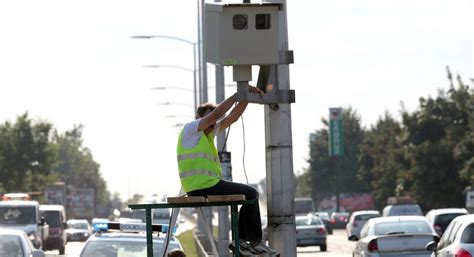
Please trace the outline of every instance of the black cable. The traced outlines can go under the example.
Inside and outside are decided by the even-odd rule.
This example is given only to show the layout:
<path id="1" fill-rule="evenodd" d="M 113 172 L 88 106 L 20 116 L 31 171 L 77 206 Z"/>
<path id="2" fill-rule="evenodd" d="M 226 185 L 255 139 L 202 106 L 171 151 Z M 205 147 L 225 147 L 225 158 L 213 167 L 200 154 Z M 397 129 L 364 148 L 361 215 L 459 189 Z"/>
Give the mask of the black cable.
<path id="1" fill-rule="evenodd" d="M 221 152 L 223 152 L 226 146 L 226 144 L 230 130 L 231 126 L 229 126 L 227 130 L 227 131 L 224 142 L 223 146 L 221 150 Z"/>
<path id="2" fill-rule="evenodd" d="M 243 136 L 243 160 L 242 158 L 243 168 L 244 172 L 247 184 L 247 185 L 249 184 L 247 175 L 245 165 L 245 156 L 246 150 L 245 129 L 243 115 L 241 117 L 242 126 Z"/>

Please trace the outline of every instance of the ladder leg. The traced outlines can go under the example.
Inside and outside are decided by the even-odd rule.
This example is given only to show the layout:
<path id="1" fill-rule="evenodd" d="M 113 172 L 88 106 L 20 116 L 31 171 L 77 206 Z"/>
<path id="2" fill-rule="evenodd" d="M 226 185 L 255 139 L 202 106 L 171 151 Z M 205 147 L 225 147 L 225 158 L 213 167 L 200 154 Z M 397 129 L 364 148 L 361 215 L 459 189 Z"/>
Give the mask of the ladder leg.
<path id="1" fill-rule="evenodd" d="M 173 230 L 175 226 L 178 214 L 179 214 L 180 208 L 174 208 L 172 209 L 171 218 L 168 228 L 168 233 L 167 231 L 163 246 L 160 251 L 160 255 L 159 256 L 165 257 L 166 252 L 169 244 L 169 241 L 173 234 Z M 178 195 L 182 195 L 184 192 L 182 188 L 181 187 L 180 192 Z"/>
<path id="2" fill-rule="evenodd" d="M 204 223 L 205 231 L 207 235 L 209 240 L 215 257 L 219 257 L 219 255 L 214 239 L 212 232 L 208 223 L 206 219 L 202 219 L 202 220 Z M 201 216 L 201 217 L 205 217 L 203 212 L 202 207 L 199 207 L 197 208 Z"/>
<path id="3" fill-rule="evenodd" d="M 238 210 L 238 206 L 234 204 L 232 204 L 231 207 L 231 219 L 232 233 L 232 237 L 235 243 L 235 248 L 233 252 L 233 256 L 236 257 L 240 257 L 240 245 L 239 232 L 239 228 L 238 224 L 239 224 Z"/>
<path id="4" fill-rule="evenodd" d="M 147 257 L 153 257 L 153 237 L 152 232 L 153 234 L 152 227 L 152 220 L 151 209 L 152 208 L 148 207 L 146 209 L 146 226 L 147 234 L 146 232 L 147 250 Z"/>
<path id="5" fill-rule="evenodd" d="M 173 230 L 175 226 L 178 214 L 179 214 L 180 208 L 173 208 L 172 211 L 171 215 L 171 219 L 168 225 L 168 230 L 165 237 L 163 244 L 163 246 L 160 251 L 160 255 L 158 255 L 164 257 L 166 256 L 166 252 L 168 247 L 170 238 L 173 236 Z"/>

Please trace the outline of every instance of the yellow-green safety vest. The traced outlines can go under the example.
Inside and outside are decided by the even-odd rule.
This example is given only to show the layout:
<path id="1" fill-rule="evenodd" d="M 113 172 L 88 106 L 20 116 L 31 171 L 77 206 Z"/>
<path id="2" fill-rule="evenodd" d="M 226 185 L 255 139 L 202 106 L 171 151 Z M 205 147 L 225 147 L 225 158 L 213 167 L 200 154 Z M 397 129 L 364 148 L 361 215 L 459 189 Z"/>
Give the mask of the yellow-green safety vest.
<path id="1" fill-rule="evenodd" d="M 207 135 L 201 130 L 201 136 L 198 144 L 192 148 L 183 148 L 182 141 L 183 129 L 180 134 L 179 137 L 177 149 L 177 156 L 180 181 L 185 192 L 189 192 L 214 186 L 218 183 L 222 176 L 221 171 L 221 166 L 217 150 L 212 139 L 214 138 L 213 133 Z"/>

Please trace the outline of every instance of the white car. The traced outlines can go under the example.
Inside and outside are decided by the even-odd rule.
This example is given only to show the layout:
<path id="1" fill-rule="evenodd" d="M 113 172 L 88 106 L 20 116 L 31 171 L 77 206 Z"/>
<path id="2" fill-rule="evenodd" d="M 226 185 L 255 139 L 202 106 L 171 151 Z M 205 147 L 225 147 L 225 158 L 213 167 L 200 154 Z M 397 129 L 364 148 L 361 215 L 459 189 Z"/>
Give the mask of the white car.
<path id="1" fill-rule="evenodd" d="M 434 253 L 431 255 L 434 257 L 470 257 L 474 256 L 474 213 L 469 215 L 464 215 L 456 217 L 449 225 L 445 231 L 439 242 L 433 241 L 426 245 L 426 249 Z"/>
<path id="2" fill-rule="evenodd" d="M 24 231 L 13 229 L 0 229 L 0 256 L 11 257 L 9 256 L 20 257 L 45 257 L 44 251 L 35 249 L 33 245 Z"/>
<path id="3" fill-rule="evenodd" d="M 353 257 L 385 257 L 406 256 L 415 257 L 430 256 L 431 252 L 426 249 L 426 244 L 439 238 L 433 228 L 425 217 L 421 216 L 393 216 L 391 217 L 385 217 L 373 218 L 367 221 L 362 230 L 360 235 L 360 239 L 356 236 L 351 236 L 348 240 L 357 241 L 353 253 Z"/>
<path id="4" fill-rule="evenodd" d="M 92 233 L 92 231 L 91 227 L 89 223 L 86 219 L 71 219 L 67 221 L 67 227 L 66 232 L 67 240 L 68 242 L 73 241 L 86 241 Z"/>
<path id="5" fill-rule="evenodd" d="M 145 257 L 147 256 L 146 228 L 144 223 L 133 223 L 127 224 L 110 222 L 108 223 L 99 223 L 93 224 L 94 230 L 98 231 L 88 239 L 81 250 L 80 257 L 97 257 L 122 256 Z M 153 256 L 159 256 L 160 252 L 162 249 L 164 241 L 164 237 L 153 235 Z M 175 237 L 171 237 L 168 245 L 167 252 L 176 249 L 182 249 L 180 242 Z"/>
<path id="6" fill-rule="evenodd" d="M 352 213 L 346 226 L 346 232 L 348 237 L 354 235 L 358 237 L 360 236 L 360 233 L 362 228 L 369 219 L 377 217 L 381 217 L 379 211 L 373 210 L 365 210 L 363 211 L 356 211 Z"/>
<path id="7" fill-rule="evenodd" d="M 462 208 L 444 208 L 442 209 L 434 209 L 429 211 L 426 215 L 426 216 L 430 223 L 438 234 L 439 236 L 443 236 L 442 235 L 452 220 L 457 217 L 461 215 L 464 215 L 469 214 L 466 209 Z"/>

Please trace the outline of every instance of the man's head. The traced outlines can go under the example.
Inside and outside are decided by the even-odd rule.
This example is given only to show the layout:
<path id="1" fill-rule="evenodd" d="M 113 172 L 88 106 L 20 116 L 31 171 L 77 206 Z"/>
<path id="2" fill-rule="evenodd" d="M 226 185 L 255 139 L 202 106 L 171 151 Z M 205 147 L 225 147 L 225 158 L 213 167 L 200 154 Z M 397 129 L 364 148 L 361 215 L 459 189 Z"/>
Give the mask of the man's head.
<path id="1" fill-rule="evenodd" d="M 216 107 L 217 106 L 211 103 L 205 103 L 201 105 L 200 105 L 197 110 L 196 113 L 196 119 L 199 119 L 204 117 L 211 113 Z M 210 133 L 214 130 L 215 124 L 215 123 L 202 130 L 206 135 Z"/>

